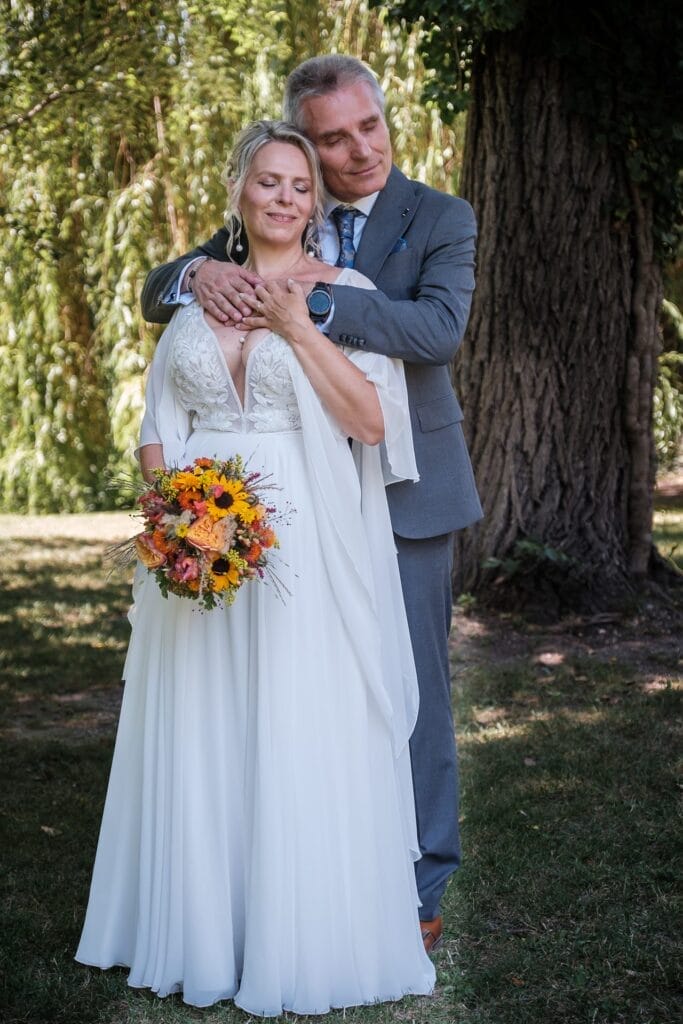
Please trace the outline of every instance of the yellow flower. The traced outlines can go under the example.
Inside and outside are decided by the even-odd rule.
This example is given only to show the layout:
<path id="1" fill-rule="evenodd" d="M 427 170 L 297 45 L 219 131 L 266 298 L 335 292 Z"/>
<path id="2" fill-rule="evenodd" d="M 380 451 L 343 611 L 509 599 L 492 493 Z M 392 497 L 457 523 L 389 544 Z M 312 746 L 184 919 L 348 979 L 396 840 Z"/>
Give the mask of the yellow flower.
<path id="1" fill-rule="evenodd" d="M 198 479 L 194 472 L 186 471 L 177 471 L 171 478 L 170 484 L 177 490 L 196 489 L 198 484 Z"/>
<path id="2" fill-rule="evenodd" d="M 201 473 L 201 485 L 205 493 L 218 482 L 218 475 L 214 469 L 208 469 Z"/>
<path id="3" fill-rule="evenodd" d="M 245 516 L 250 516 L 251 512 L 248 493 L 244 490 L 241 482 L 237 480 L 231 480 L 222 475 L 216 482 L 213 489 L 214 493 L 207 498 L 207 511 L 215 520 L 226 515 L 240 516 L 246 521 Z"/>
<path id="4" fill-rule="evenodd" d="M 230 572 L 224 575 L 212 576 L 213 589 L 215 593 L 220 593 L 239 584 L 239 574 L 234 570 L 230 570 Z"/>
<path id="5" fill-rule="evenodd" d="M 212 563 L 211 572 L 211 579 L 213 586 L 214 592 L 221 592 L 230 587 L 238 586 L 240 581 L 240 573 L 238 565 L 225 556 L 217 559 Z"/>
<path id="6" fill-rule="evenodd" d="M 239 514 L 243 522 L 247 525 L 252 524 L 255 520 L 259 518 L 263 510 L 259 511 L 259 506 L 248 505 L 245 509 L 241 509 L 237 514 Z"/>

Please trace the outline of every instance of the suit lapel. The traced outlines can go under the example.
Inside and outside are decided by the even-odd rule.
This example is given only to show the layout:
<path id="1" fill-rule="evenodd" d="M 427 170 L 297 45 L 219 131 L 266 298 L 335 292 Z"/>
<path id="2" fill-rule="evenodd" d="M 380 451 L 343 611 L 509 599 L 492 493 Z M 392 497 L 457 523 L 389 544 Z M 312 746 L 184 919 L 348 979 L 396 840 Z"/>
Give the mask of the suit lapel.
<path id="1" fill-rule="evenodd" d="M 386 184 L 380 193 L 371 212 L 363 232 L 354 267 L 373 281 L 377 277 L 386 259 L 413 219 L 420 200 L 411 183 L 397 168 L 393 166 Z"/>

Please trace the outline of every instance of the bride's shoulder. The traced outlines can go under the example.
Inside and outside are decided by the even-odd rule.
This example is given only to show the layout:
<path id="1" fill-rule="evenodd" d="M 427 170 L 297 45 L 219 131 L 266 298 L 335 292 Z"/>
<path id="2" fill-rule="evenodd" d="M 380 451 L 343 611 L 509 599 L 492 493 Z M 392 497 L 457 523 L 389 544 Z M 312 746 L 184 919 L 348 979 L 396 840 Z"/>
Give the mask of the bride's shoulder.
<path id="1" fill-rule="evenodd" d="M 358 271 L 352 268 L 344 268 L 333 283 L 350 286 L 358 288 L 371 289 L 375 289 L 375 284 L 367 277 Z"/>
<path id="2" fill-rule="evenodd" d="M 323 282 L 329 284 L 353 286 L 359 288 L 374 289 L 375 285 L 369 278 L 352 268 L 339 269 L 338 267 L 329 265 L 319 260 L 311 260 L 304 273 L 299 276 L 300 282 Z"/>
<path id="3" fill-rule="evenodd" d="M 311 258 L 306 265 L 303 271 L 298 276 L 299 280 L 306 282 L 314 282 L 319 281 L 331 284 L 335 282 L 340 273 L 338 268 L 325 263 L 317 259 Z"/>

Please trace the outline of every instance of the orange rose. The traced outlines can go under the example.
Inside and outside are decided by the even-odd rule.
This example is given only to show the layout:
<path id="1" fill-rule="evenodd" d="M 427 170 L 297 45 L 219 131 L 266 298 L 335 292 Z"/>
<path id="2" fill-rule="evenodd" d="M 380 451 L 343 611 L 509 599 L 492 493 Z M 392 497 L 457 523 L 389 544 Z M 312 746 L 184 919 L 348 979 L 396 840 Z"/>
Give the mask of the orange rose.
<path id="1" fill-rule="evenodd" d="M 208 513 L 191 525 L 185 536 L 186 540 L 199 550 L 209 553 L 226 554 L 231 545 L 235 534 L 237 524 L 231 516 L 215 522 Z"/>
<path id="2" fill-rule="evenodd" d="M 151 570 L 161 567 L 166 561 L 166 556 L 154 546 L 153 541 L 149 534 L 142 533 L 135 537 L 135 547 L 138 558 L 146 568 Z"/>

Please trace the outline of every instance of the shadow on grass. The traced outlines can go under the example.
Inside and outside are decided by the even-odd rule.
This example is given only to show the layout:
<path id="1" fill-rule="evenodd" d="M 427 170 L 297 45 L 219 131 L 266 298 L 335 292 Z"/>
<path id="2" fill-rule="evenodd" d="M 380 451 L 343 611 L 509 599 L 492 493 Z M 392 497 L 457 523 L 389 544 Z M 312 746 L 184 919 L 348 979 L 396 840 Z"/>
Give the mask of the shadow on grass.
<path id="1" fill-rule="evenodd" d="M 116 705 L 121 669 L 129 632 L 126 614 L 130 601 L 130 586 L 120 573 L 109 576 L 103 557 L 105 544 L 50 540 L 41 543 L 13 541 L 4 552 L 1 564 L 4 585 L 0 593 L 0 705 L 5 736 L 8 730 L 36 729 L 44 732 L 61 724 L 76 723 L 80 716 L 86 724 L 101 703 Z"/>
<path id="2" fill-rule="evenodd" d="M 3 890 L 1 1019 L 25 1022 L 90 1022 L 115 1018 L 101 1015 L 103 1008 L 120 996 L 112 976 L 96 980 L 85 977 L 72 962 L 91 871 L 113 741 L 113 729 L 120 693 L 120 675 L 128 632 L 125 615 L 129 602 L 129 586 L 123 578 L 107 578 L 103 543 L 44 539 L 10 542 L 4 547 L 0 567 L 4 584 L 0 596 L 0 706 L 2 710 L 2 808 Z"/>
<path id="3" fill-rule="evenodd" d="M 464 865 L 452 890 L 453 928 L 459 974 L 454 977 L 454 1020 L 491 1024 L 547 1021 L 604 1024 L 665 1024 L 681 1019 L 674 965 L 677 939 L 674 921 L 677 843 L 676 832 L 675 725 L 680 695 L 669 685 L 648 692 L 631 666 L 580 663 L 580 673 L 570 664 L 543 681 L 534 665 L 515 664 L 469 670 L 461 701 Z"/>
<path id="4" fill-rule="evenodd" d="M 500 663 L 500 640 L 511 625 L 491 619 L 480 629 L 480 664 L 465 670 L 459 712 L 463 790 L 464 867 L 451 885 L 446 912 L 448 945 L 436 961 L 440 980 L 436 998 L 332 1014 L 329 1019 L 375 1024 L 668 1024 L 679 1018 L 674 983 L 675 786 L 672 767 L 677 694 L 672 686 L 675 653 L 662 645 L 645 670 L 641 635 L 621 660 L 564 655 L 561 664 L 546 667 L 529 651 Z M 5 588 L 0 597 L 1 696 L 6 723 L 0 763 L 4 785 L 0 790 L 3 867 L 0 882 L 2 892 L 0 1018 L 10 1024 L 172 1024 L 200 1020 L 205 1024 L 247 1024 L 249 1018 L 228 1004 L 197 1012 L 175 997 L 164 1000 L 126 988 L 126 970 L 94 971 L 73 963 L 84 912 L 110 762 L 127 636 L 128 582 L 107 575 L 101 561 L 104 544 L 20 542 L 0 558 Z"/>
<path id="5" fill-rule="evenodd" d="M 2 942 L 4 965 L 2 987 L 3 1021 L 81 1024 L 115 1019 L 115 1004 L 120 998 L 120 984 L 114 975 L 88 976 L 73 961 L 91 872 L 112 747 L 111 737 L 70 749 L 61 743 L 26 740 L 2 743 L 3 810 L 2 819 L 8 833 L 1 837 L 4 853 Z"/>

